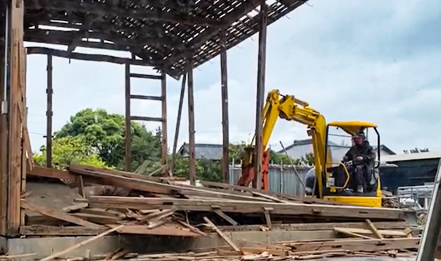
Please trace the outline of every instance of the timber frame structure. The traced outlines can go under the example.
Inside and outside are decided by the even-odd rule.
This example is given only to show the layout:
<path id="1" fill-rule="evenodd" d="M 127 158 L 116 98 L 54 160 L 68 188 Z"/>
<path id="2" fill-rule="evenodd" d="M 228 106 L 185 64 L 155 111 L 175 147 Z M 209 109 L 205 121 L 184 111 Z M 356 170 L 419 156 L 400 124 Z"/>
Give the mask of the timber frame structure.
<path id="1" fill-rule="evenodd" d="M 181 96 L 173 148 L 173 157 L 175 154 L 180 126 L 184 95 L 187 85 L 190 156 L 189 167 L 191 184 L 196 180 L 194 147 L 195 141 L 195 128 L 193 91 L 194 87 L 193 69 L 218 55 L 221 57 L 221 81 L 223 149 L 223 175 L 225 183 L 229 181 L 228 166 L 229 125 L 228 118 L 227 50 L 259 32 L 258 71 L 256 106 L 256 147 L 261 150 L 262 134 L 258 126 L 262 126 L 261 111 L 264 99 L 265 81 L 266 34 L 267 26 L 308 1 L 306 0 L 227 0 L 223 1 L 161 0 L 110 0 L 106 1 L 88 0 L 1 0 L 0 5 L 0 97 L 1 104 L 0 125 L 0 235 L 17 236 L 19 228 L 24 222 L 24 215 L 21 209 L 21 197 L 26 191 L 26 175 L 33 166 L 32 155 L 27 127 L 26 86 L 26 54 L 47 55 L 47 144 L 47 167 L 51 167 L 52 121 L 52 95 L 54 88 L 52 84 L 52 57 L 59 57 L 89 61 L 108 62 L 124 65 L 126 74 L 125 86 L 126 142 L 126 169 L 131 170 L 131 131 L 130 120 L 156 121 L 162 123 L 162 170 L 166 176 L 173 172 L 174 156 L 171 163 L 167 163 L 167 122 L 166 75 L 182 80 Z M 130 99 L 139 99 L 161 101 L 162 117 L 134 116 L 130 113 Z M 130 78 L 156 79 L 160 82 L 161 96 L 149 96 L 130 93 Z M 131 53 L 131 58 L 75 52 L 77 47 L 124 51 Z M 158 71 L 155 75 L 131 73 L 130 65 L 150 66 Z M 52 49 L 44 47 L 24 47 L 24 41 L 37 43 L 62 45 L 63 49 Z M 258 174 L 254 185 L 259 187 L 261 151 L 256 154 L 256 169 Z"/>

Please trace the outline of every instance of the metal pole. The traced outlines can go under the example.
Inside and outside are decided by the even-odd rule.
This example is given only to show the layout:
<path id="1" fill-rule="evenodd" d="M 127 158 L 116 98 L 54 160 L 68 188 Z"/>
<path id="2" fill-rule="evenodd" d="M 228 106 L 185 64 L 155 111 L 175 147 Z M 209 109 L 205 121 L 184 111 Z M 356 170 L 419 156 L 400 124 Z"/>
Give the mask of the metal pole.
<path id="1" fill-rule="evenodd" d="M 173 148 L 172 161 L 170 168 L 171 170 L 171 175 L 173 175 L 175 169 L 176 157 L 177 146 L 179 135 L 180 127 L 182 112 L 183 103 L 184 99 L 186 82 L 187 78 L 187 72 L 183 74 L 180 96 L 179 105 L 178 109 L 176 126 L 174 140 Z"/>
<path id="2" fill-rule="evenodd" d="M 223 181 L 228 184 L 230 179 L 229 174 L 229 125 L 228 102 L 228 86 L 227 63 L 226 36 L 226 31 L 223 31 L 221 37 L 221 45 L 222 51 L 220 55 L 221 75 L 221 84 L 222 112 L 222 122 L 223 144 L 222 148 L 223 154 L 222 163 Z"/>
<path id="3" fill-rule="evenodd" d="M 266 46 L 267 24 L 267 6 L 265 0 L 261 0 L 260 17 L 259 47 L 258 54 L 258 76 L 257 81 L 256 104 L 256 140 L 254 169 L 255 171 L 255 180 L 253 180 L 253 186 L 256 188 L 262 188 L 262 177 L 261 172 L 263 151 L 262 140 L 262 124 L 262 112 L 264 100 L 265 84 L 265 75 L 266 53 Z"/>
<path id="4" fill-rule="evenodd" d="M 193 84 L 193 63 L 192 59 L 189 59 L 188 66 L 188 106 L 189 128 L 189 177 L 191 185 L 195 185 L 196 181 L 195 157 L 195 128 L 194 111 L 194 107 Z"/>
<path id="5" fill-rule="evenodd" d="M 53 114 L 52 107 L 53 85 L 52 70 L 53 70 L 52 63 L 52 55 L 47 55 L 47 87 L 46 91 L 47 95 L 47 109 L 46 114 L 47 118 L 47 122 L 46 145 L 46 166 L 49 168 L 53 167 L 52 166 L 52 118 Z"/>
<path id="6" fill-rule="evenodd" d="M 130 98 L 131 88 L 130 83 L 131 85 L 130 78 L 130 64 L 127 63 L 125 66 L 125 170 L 130 172 L 131 168 L 131 105 Z"/>
<path id="7" fill-rule="evenodd" d="M 441 175 L 441 161 L 440 159 L 438 166 L 437 174 L 435 179 L 431 202 L 429 211 L 427 215 L 427 219 L 426 223 L 419 247 L 417 261 L 423 261 L 434 260 L 435 255 L 441 230 L 441 193 L 440 189 Z"/>

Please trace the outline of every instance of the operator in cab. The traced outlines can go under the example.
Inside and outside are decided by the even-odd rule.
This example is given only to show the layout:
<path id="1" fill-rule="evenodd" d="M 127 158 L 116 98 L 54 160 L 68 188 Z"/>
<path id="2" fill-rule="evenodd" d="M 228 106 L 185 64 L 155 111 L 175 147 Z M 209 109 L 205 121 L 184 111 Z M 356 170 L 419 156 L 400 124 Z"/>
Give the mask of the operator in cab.
<path id="1" fill-rule="evenodd" d="M 367 184 L 369 184 L 372 177 L 369 170 L 375 161 L 376 155 L 372 147 L 366 139 L 365 135 L 363 131 L 359 131 L 359 132 L 352 136 L 353 145 L 348 151 L 343 158 L 343 162 L 346 166 L 351 178 L 350 186 L 352 187 L 352 191 L 360 193 L 366 192 Z"/>

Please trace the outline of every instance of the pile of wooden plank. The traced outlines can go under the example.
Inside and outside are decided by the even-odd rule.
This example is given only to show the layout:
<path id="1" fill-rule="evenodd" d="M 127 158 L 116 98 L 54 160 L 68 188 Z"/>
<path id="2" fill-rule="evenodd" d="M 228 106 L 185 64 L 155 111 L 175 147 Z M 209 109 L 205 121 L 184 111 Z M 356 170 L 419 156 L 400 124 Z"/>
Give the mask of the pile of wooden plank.
<path id="1" fill-rule="evenodd" d="M 59 226 L 35 223 L 21 227 L 20 232 L 28 236 L 81 235 L 97 235 L 111 229 L 115 232 L 125 234 L 161 235 L 198 238 L 216 234 L 227 244 L 216 249 L 216 256 L 246 260 L 254 260 L 293 257 L 304 259 L 321 256 L 358 255 L 362 252 L 365 256 L 374 253 L 399 256 L 417 248 L 419 241 L 418 235 L 405 220 L 403 211 L 398 209 L 373 208 L 345 205 L 313 198 L 297 197 L 225 184 L 201 181 L 202 187 L 175 184 L 173 179 L 148 177 L 132 173 L 91 167 L 80 165 L 70 165 L 69 172 L 35 167 L 29 175 L 60 179 L 72 186 L 77 186 L 81 197 L 75 199 L 75 204 L 61 211 L 42 207 L 23 200 L 22 207 L 27 211 L 41 214 L 60 221 Z M 237 231 L 258 231 L 265 233 L 272 230 L 285 231 L 321 231 L 333 236 L 324 239 L 285 241 L 274 239 L 270 242 L 260 243 L 256 242 L 240 243 L 230 237 L 230 233 Z M 99 184 L 107 188 L 105 195 L 85 195 L 86 187 Z M 138 255 L 140 259 L 131 260 L 179 260 L 176 254 L 149 256 Z M 117 255 L 118 259 L 133 257 L 137 254 L 126 252 Z M 205 255 L 199 254 L 191 257 L 187 256 L 189 260 L 203 260 Z"/>

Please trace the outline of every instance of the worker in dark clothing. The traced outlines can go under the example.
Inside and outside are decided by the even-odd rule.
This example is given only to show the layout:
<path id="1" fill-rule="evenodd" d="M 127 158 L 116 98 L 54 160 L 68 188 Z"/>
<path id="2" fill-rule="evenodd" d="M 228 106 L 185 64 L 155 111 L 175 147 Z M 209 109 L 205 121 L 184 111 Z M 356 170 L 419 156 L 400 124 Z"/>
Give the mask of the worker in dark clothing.
<path id="1" fill-rule="evenodd" d="M 353 191 L 360 193 L 362 193 L 366 191 L 367 184 L 369 184 L 372 177 L 367 169 L 372 165 L 375 160 L 376 156 L 374 151 L 372 147 L 366 139 L 363 131 L 361 131 L 352 136 L 353 145 L 345 155 L 343 158 L 343 161 L 346 165 L 351 178 L 351 183 Z"/>

